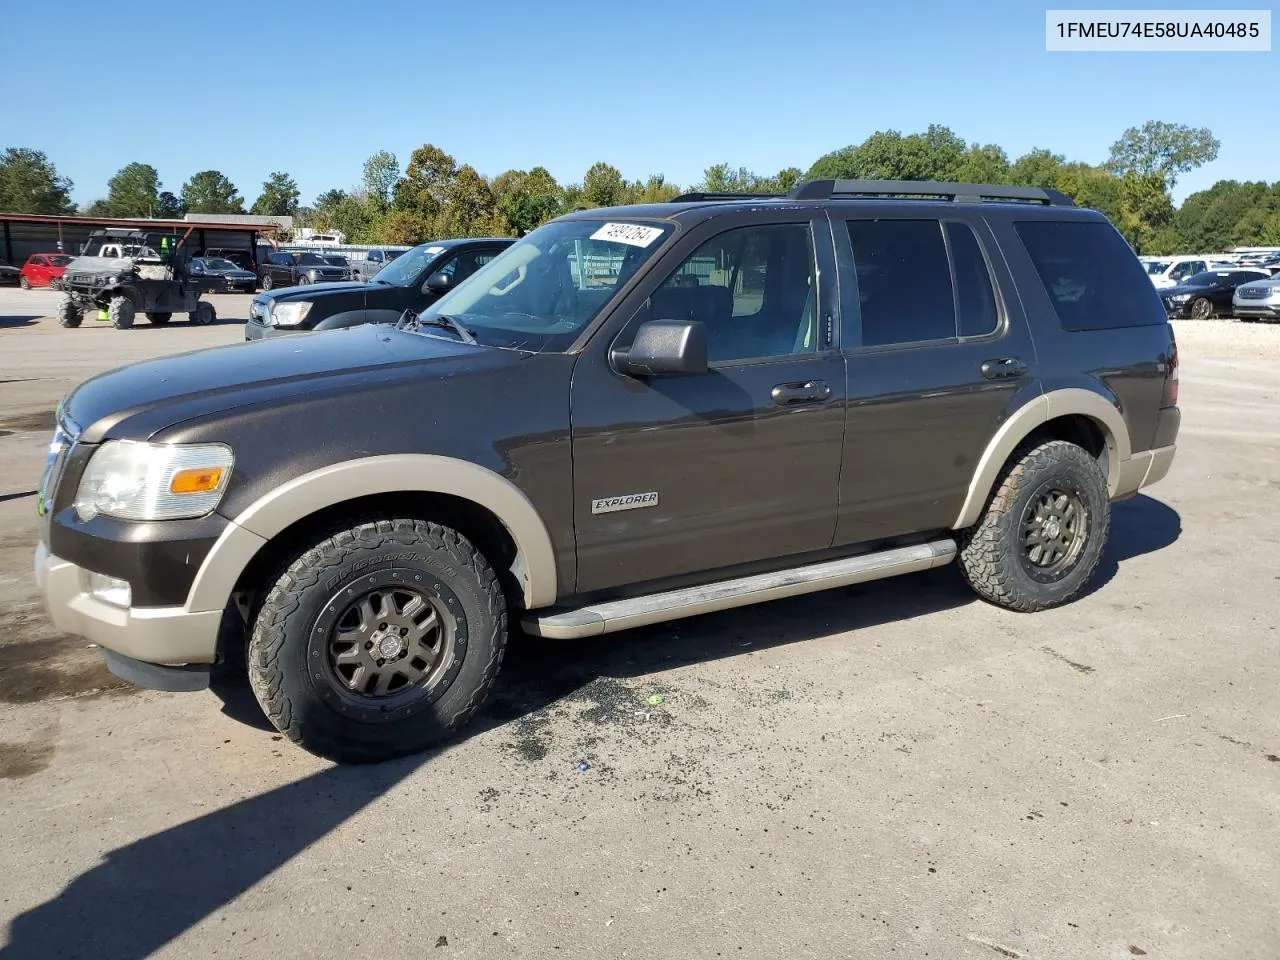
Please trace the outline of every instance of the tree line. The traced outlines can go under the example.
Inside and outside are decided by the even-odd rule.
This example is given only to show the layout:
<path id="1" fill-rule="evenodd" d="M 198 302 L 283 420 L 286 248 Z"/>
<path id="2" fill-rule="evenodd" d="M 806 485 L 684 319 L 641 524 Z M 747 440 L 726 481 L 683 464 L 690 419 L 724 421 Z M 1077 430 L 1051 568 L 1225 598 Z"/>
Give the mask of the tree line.
<path id="1" fill-rule="evenodd" d="M 800 180 L 818 178 L 934 180 L 1037 186 L 1060 190 L 1080 205 L 1103 211 L 1140 253 L 1214 252 L 1233 245 L 1280 245 L 1280 183 L 1222 181 L 1191 195 L 1176 209 L 1170 194 L 1179 176 L 1217 158 L 1220 144 L 1207 129 L 1155 121 L 1125 130 L 1101 165 L 1071 160 L 1048 149 L 1034 149 L 1013 160 L 996 144 L 969 143 L 945 126 L 931 125 L 921 134 L 886 130 L 821 156 L 805 171 L 793 166 L 767 176 L 725 163 L 710 166 L 688 191 L 784 193 Z M 303 204 L 297 182 L 284 171 L 271 172 L 248 211 L 237 187 L 217 169 L 194 173 L 175 193 L 165 189 L 154 166 L 138 162 L 127 164 L 108 181 L 106 196 L 86 205 L 80 212 L 100 216 L 179 218 L 187 213 L 246 213 L 293 216 L 297 225 L 344 233 L 352 243 L 412 244 L 452 236 L 521 235 L 554 217 L 574 209 L 667 201 L 685 191 L 659 173 L 632 182 L 607 162 L 597 162 L 576 182 L 561 184 L 542 166 L 487 177 L 433 144 L 416 148 L 403 168 L 394 154 L 380 150 L 365 161 L 358 183 L 322 192 L 312 204 Z M 0 154 L 0 211 L 64 214 L 77 213 L 69 197 L 73 186 L 39 150 L 10 147 Z"/>

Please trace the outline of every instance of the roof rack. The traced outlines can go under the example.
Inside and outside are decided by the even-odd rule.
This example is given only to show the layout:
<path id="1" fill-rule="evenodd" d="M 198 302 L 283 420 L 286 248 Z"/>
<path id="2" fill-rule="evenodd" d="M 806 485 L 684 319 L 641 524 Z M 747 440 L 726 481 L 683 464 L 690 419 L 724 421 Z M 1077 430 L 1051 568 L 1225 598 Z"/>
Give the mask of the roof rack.
<path id="1" fill-rule="evenodd" d="M 726 201 L 750 199 L 762 199 L 779 198 L 787 195 L 776 193 L 742 193 L 720 192 L 691 192 L 674 197 L 669 202 L 674 203 L 679 202 Z"/>
<path id="2" fill-rule="evenodd" d="M 969 184 L 932 181 L 825 179 L 807 181 L 796 185 L 787 196 L 792 199 L 806 200 L 866 196 L 890 196 L 939 198 L 955 202 L 981 202 L 989 199 L 1034 202 L 1056 206 L 1075 206 L 1071 198 L 1057 190 L 1037 187 L 982 184 Z"/>

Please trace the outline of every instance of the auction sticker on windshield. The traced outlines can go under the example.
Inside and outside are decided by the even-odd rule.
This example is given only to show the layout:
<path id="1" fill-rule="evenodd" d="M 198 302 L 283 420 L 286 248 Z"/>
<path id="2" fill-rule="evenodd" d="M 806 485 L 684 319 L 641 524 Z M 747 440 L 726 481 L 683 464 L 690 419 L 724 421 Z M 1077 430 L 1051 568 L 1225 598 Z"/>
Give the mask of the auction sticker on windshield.
<path id="1" fill-rule="evenodd" d="M 591 235 L 590 239 L 617 242 L 639 247 L 647 247 L 663 233 L 663 229 L 633 224 L 619 223 L 606 223 Z"/>

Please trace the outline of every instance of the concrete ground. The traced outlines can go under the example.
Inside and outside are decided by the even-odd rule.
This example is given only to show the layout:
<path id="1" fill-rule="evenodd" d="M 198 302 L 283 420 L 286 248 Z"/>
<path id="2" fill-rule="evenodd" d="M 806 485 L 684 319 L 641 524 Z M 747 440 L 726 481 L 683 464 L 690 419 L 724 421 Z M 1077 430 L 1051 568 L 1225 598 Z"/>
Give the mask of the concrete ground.
<path id="1" fill-rule="evenodd" d="M 119 362 L 241 338 L 238 326 L 63 330 L 48 319 L 53 295 L 0 291 L 0 868 L 5 957 L 638 957 L 1231 958 L 1274 958 L 1280 937 L 1280 614 L 1280 328 L 1226 323 L 1180 324 L 1184 426 L 1171 477 L 1115 510 L 1113 533 L 1094 591 L 1072 606 L 1039 615 L 1010 614 L 974 600 L 953 568 L 579 643 L 516 640 L 491 705 L 456 744 L 431 755 L 370 768 L 336 768 L 280 741 L 242 689 L 171 695 L 138 691 L 114 681 L 83 642 L 56 634 L 42 616 L 31 579 L 35 497 L 53 402 L 80 379 Z M 247 297 L 221 297 L 219 316 L 244 318 Z"/>

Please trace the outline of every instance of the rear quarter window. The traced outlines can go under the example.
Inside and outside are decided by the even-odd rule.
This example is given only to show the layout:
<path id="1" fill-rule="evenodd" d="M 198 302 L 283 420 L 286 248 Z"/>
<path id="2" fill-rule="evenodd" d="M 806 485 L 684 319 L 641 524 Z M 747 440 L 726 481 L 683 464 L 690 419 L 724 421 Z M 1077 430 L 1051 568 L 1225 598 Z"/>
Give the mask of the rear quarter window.
<path id="1" fill-rule="evenodd" d="M 1014 226 L 1029 256 L 1062 327 L 1070 331 L 1095 330 L 1166 324 L 1168 319 L 1156 292 L 1144 269 L 1127 243 L 1109 223 L 1096 221 L 1060 221 L 1037 220 L 1016 222 Z"/>

